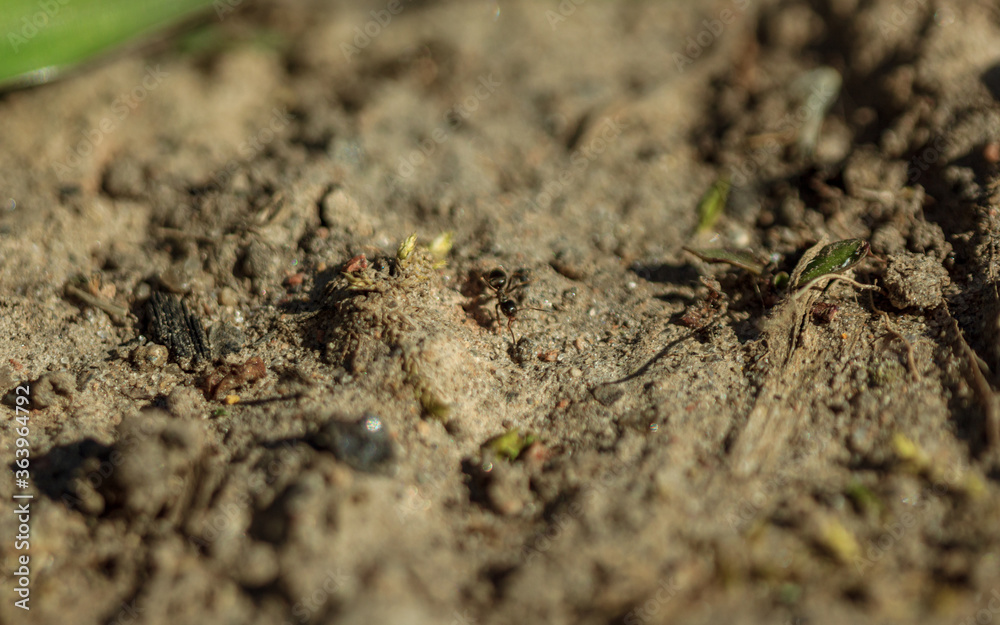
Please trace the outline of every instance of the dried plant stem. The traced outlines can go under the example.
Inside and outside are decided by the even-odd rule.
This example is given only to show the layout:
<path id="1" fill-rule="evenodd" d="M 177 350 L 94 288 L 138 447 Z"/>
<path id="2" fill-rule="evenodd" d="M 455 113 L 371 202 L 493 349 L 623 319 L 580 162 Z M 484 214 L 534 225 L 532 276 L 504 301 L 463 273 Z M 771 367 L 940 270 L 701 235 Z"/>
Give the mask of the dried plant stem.
<path id="1" fill-rule="evenodd" d="M 99 309 L 107 313 L 116 324 L 120 325 L 124 324 L 129 315 L 129 311 L 125 308 L 113 303 L 100 299 L 73 285 L 67 284 L 65 287 L 66 294 L 86 304 Z"/>
<path id="2" fill-rule="evenodd" d="M 879 290 L 878 285 L 869 285 L 861 283 L 842 275 L 836 274 L 826 274 L 811 281 L 802 286 L 791 298 L 796 301 L 799 299 L 814 286 L 822 281 L 835 280 L 844 281 L 861 290 Z"/>
<path id="3" fill-rule="evenodd" d="M 870 303 L 872 310 L 879 314 L 885 321 L 887 332 L 891 337 L 900 341 L 904 346 L 906 354 L 908 370 L 913 380 L 917 381 L 921 378 L 915 362 L 913 345 L 900 333 L 895 329 L 888 314 L 876 307 L 873 297 L 869 291 Z"/>

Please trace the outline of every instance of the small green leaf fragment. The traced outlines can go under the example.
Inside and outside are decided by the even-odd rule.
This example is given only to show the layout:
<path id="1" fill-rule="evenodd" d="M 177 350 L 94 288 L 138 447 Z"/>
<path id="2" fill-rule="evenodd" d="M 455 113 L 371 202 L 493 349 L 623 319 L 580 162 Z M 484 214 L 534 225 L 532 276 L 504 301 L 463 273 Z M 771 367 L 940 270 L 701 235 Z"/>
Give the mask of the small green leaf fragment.
<path id="1" fill-rule="evenodd" d="M 825 275 L 841 273 L 857 265 L 870 252 L 870 246 L 867 241 L 860 239 L 848 239 L 829 244 L 821 249 L 816 256 L 806 266 L 798 280 L 796 286 L 802 286 L 815 279 Z"/>
<path id="2" fill-rule="evenodd" d="M 728 175 L 723 175 L 714 182 L 702 197 L 698 205 L 699 222 L 695 232 L 700 233 L 711 230 L 725 209 L 731 184 Z"/>
<path id="3" fill-rule="evenodd" d="M 775 274 L 772 279 L 772 284 L 775 288 L 780 289 L 785 288 L 788 284 L 790 280 L 790 275 L 786 272 L 782 271 Z"/>
<path id="4" fill-rule="evenodd" d="M 845 489 L 845 495 L 852 500 L 855 505 L 862 513 L 870 518 L 877 518 L 881 513 L 883 509 L 883 505 L 876 494 L 860 482 L 855 480 L 850 483 Z"/>
<path id="5" fill-rule="evenodd" d="M 227 410 L 223 408 L 215 408 L 211 414 L 212 418 L 217 418 L 227 416 L 229 414 Z"/>
<path id="6" fill-rule="evenodd" d="M 781 585 L 778 590 L 778 597 L 781 602 L 787 605 L 794 605 L 798 603 L 803 593 L 803 589 L 800 585 L 790 582 L 788 582 Z"/>
<path id="7" fill-rule="evenodd" d="M 512 429 L 503 434 L 488 440 L 482 447 L 491 450 L 500 458 L 504 458 L 510 461 L 516 460 L 524 449 L 525 449 L 537 440 L 535 436 L 529 433 L 522 436 L 518 429 Z"/>
<path id="8" fill-rule="evenodd" d="M 451 231 L 446 231 L 435 238 L 428 246 L 428 250 L 434 258 L 437 264 L 443 265 L 453 245 L 453 237 L 454 233 Z"/>
<path id="9" fill-rule="evenodd" d="M 725 263 L 748 271 L 756 275 L 760 275 L 766 267 L 766 263 L 750 250 L 735 250 L 724 248 L 698 249 L 685 246 L 683 249 L 693 254 L 704 261 L 715 263 Z"/>
<path id="10" fill-rule="evenodd" d="M 355 273 L 341 272 L 341 276 L 345 278 L 348 283 L 348 290 L 363 290 L 371 288 L 374 286 L 374 282 L 370 278 L 363 274 L 359 273 Z"/>
<path id="11" fill-rule="evenodd" d="M 417 235 L 414 233 L 401 243 L 397 250 L 396 256 L 398 261 L 402 262 L 406 261 L 415 249 Z"/>

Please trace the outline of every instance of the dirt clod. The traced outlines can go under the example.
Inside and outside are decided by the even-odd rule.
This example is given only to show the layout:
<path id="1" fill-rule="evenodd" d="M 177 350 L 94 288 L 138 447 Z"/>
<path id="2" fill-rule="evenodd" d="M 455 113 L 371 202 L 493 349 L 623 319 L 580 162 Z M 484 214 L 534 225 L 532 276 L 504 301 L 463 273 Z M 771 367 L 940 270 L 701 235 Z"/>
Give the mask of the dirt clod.
<path id="1" fill-rule="evenodd" d="M 63 73 L 60 80 L 2 94 L 0 104 L 0 422 L 0 500 L 31 493 L 30 552 L 17 548 L 18 515 L 0 513 L 0 561 L 30 555 L 31 612 L 0 600 L 0 622 L 51 624 L 292 623 L 641 624 L 668 623 L 972 623 L 999 588 L 1000 390 L 1000 25 L 994 5 L 975 1 L 720 0 L 716 2 L 449 1 L 228 0 L 154 39 Z M 786 286 L 817 241 L 869 241 L 872 254 L 832 263 L 810 291 Z M 50 2 L 19 2 L 29 22 Z M 699 202 L 722 179 L 731 189 Z M 58 20 L 82 9 L 62 1 Z M 24 61 L 7 49 L 0 62 Z"/>
<path id="2" fill-rule="evenodd" d="M 242 364 L 220 365 L 207 373 L 202 383 L 202 388 L 206 391 L 206 396 L 215 401 L 221 401 L 231 395 L 233 391 L 264 378 L 267 373 L 267 366 L 259 356 L 251 357 Z"/>
<path id="3" fill-rule="evenodd" d="M 196 470 L 202 455 L 205 442 L 204 431 L 198 421 L 178 420 L 162 411 L 149 410 L 125 417 L 118 428 L 114 452 L 114 469 L 102 492 L 108 505 L 120 506 L 140 519 L 149 520 L 161 515 L 176 519 L 183 510 L 186 494 L 196 487 Z"/>
<path id="4" fill-rule="evenodd" d="M 935 307 L 942 302 L 942 289 L 950 283 L 947 271 L 938 260 L 925 254 L 919 254 L 901 251 L 889 257 L 884 279 L 886 290 L 891 301 L 895 307 L 900 309 L 914 307 L 923 309 Z"/>
<path id="5" fill-rule="evenodd" d="M 35 381 L 29 384 L 31 401 L 32 406 L 40 409 L 50 407 L 70 399 L 76 392 L 76 379 L 69 371 L 58 371 L 41 376 Z"/>
<path id="6" fill-rule="evenodd" d="M 169 351 L 165 346 L 156 344 L 148 344 L 142 346 L 136 347 L 131 354 L 131 359 L 134 365 L 142 371 L 146 371 L 161 368 L 166 364 L 169 356 Z"/>

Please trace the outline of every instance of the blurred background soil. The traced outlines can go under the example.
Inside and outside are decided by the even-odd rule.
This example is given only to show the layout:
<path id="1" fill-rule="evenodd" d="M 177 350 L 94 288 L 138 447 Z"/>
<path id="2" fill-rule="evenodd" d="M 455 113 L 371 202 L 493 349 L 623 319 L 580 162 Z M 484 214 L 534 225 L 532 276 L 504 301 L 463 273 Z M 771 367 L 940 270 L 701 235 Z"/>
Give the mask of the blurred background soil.
<path id="1" fill-rule="evenodd" d="M 1000 298 L 997 294 L 1000 9 L 973 1 L 578 2 L 574 1 L 221 2 L 189 28 L 117 55 L 50 85 L 0 95 L 0 394 L 5 394 L 0 459 L 14 469 L 14 387 L 31 386 L 31 611 L 13 608 L 16 518 L 4 503 L 0 621 L 34 623 L 924 623 L 1000 618 L 1000 463 L 997 449 Z M 801 300 L 781 299 L 738 268 L 704 263 L 681 247 L 726 245 L 758 250 L 785 272 L 823 238 L 870 240 L 873 254 L 850 273 L 874 294 L 841 282 Z M 722 175 L 734 183 L 725 213 L 709 233 L 696 234 L 699 197 Z M 509 330 L 481 277 L 497 267 L 521 285 L 508 292 L 521 309 Z M 508 442 L 509 461 L 487 443 L 506 432 Z M 21 490 L 0 479 L 2 501 Z M 397 250 L 415 232 L 414 251 Z"/>

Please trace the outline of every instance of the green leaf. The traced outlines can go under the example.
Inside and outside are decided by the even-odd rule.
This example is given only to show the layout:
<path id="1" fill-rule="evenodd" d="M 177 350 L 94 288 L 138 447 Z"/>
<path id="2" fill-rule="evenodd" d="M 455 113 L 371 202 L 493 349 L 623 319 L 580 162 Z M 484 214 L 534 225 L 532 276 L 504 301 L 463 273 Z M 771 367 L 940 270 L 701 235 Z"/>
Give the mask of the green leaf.
<path id="1" fill-rule="evenodd" d="M 398 246 L 396 257 L 401 263 L 406 261 L 415 249 L 417 236 L 416 233 L 411 235 Z"/>
<path id="2" fill-rule="evenodd" d="M 5 0 L 0 15 L 0 34 L 5 51 L 0 54 L 0 88 L 16 87 L 47 82 L 67 69 L 102 53 L 161 28 L 175 24 L 212 4 L 209 0 L 56 0 L 49 2 L 34 0 Z"/>
<path id="3" fill-rule="evenodd" d="M 882 511 L 884 506 L 875 493 L 858 481 L 854 479 L 845 489 L 845 493 L 854 503 L 860 510 L 864 514 L 871 518 L 876 518 Z"/>
<path id="4" fill-rule="evenodd" d="M 857 265 L 870 252 L 870 246 L 867 241 L 860 239 L 848 239 L 829 244 L 821 249 L 817 254 L 806 266 L 799 277 L 796 286 L 801 286 L 825 275 L 841 273 Z"/>
<path id="5" fill-rule="evenodd" d="M 778 289 L 782 289 L 786 287 L 790 279 L 790 275 L 786 272 L 782 271 L 775 274 L 772 278 L 772 285 Z"/>
<path id="6" fill-rule="evenodd" d="M 686 246 L 682 248 L 704 261 L 715 263 L 725 263 L 745 270 L 757 275 L 761 275 L 767 265 L 765 261 L 761 260 L 757 255 L 748 250 L 734 250 L 726 248 L 719 248 L 699 249 Z"/>
<path id="7" fill-rule="evenodd" d="M 484 444 L 484 447 L 490 449 L 499 457 L 505 458 L 510 461 L 516 460 L 523 450 L 537 440 L 535 436 L 529 433 L 522 436 L 518 429 L 512 429 L 505 433 L 491 439 Z"/>
<path id="8" fill-rule="evenodd" d="M 451 231 L 446 231 L 441 234 L 432 241 L 428 246 L 428 250 L 434 258 L 437 265 L 444 266 L 447 257 L 452 248 L 454 233 Z"/>
<path id="9" fill-rule="evenodd" d="M 725 209 L 731 184 L 728 175 L 723 175 L 715 181 L 701 199 L 698 206 L 699 222 L 695 233 L 701 233 L 711 230 Z"/>

